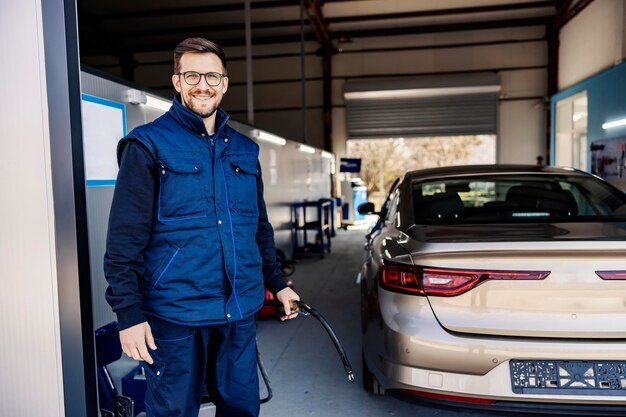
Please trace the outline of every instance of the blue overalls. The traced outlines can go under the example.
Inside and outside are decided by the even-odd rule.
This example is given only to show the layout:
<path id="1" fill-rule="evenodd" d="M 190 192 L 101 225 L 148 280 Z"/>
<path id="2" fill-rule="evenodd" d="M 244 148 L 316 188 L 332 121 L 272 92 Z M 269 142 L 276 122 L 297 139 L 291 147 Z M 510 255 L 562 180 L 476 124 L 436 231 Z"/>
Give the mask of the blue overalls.
<path id="1" fill-rule="evenodd" d="M 202 383 L 206 380 L 211 399 L 217 406 L 217 416 L 257 416 L 259 411 L 254 314 L 262 307 L 264 286 L 276 293 L 285 287 L 275 255 L 273 230 L 267 219 L 258 155 L 259 147 L 255 142 L 227 126 L 228 115 L 218 108 L 215 134 L 210 138 L 201 118 L 182 105 L 177 96 L 169 112 L 152 122 L 134 129 L 118 145 L 118 157 L 121 162 L 110 218 L 104 268 L 109 285 L 106 298 L 117 314 L 121 329 L 149 320 L 158 350 L 149 352 L 156 362 L 151 366 L 145 365 L 149 390 L 146 399 L 147 417 L 168 416 L 197 417 Z M 124 149 L 133 140 L 143 145 L 146 163 L 137 163 L 136 156 L 133 165 L 148 166 L 152 180 L 152 202 L 145 190 L 127 188 L 142 174 L 125 165 Z M 147 215 L 149 219 L 133 219 Z M 150 209 L 141 211 L 142 204 Z"/>
<path id="2" fill-rule="evenodd" d="M 148 392 L 146 398 L 146 417 L 179 416 L 183 417 L 197 416 L 203 387 L 205 380 L 211 401 L 216 404 L 216 417 L 240 417 L 259 416 L 259 388 L 256 364 L 256 329 L 254 317 L 222 325 L 190 326 L 182 326 L 153 317 L 149 321 L 157 347 L 156 351 L 150 351 L 154 364 L 143 363 L 148 385 Z"/>

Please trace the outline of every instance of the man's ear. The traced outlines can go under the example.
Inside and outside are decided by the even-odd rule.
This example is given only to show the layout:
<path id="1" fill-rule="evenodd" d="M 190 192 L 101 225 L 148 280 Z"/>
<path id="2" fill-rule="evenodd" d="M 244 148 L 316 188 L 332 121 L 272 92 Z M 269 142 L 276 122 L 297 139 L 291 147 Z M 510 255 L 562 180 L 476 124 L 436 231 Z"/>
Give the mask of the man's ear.
<path id="1" fill-rule="evenodd" d="M 223 77 L 222 82 L 222 94 L 225 94 L 228 88 L 228 77 Z"/>
<path id="2" fill-rule="evenodd" d="M 172 77 L 172 83 L 176 91 L 180 93 L 181 91 L 181 85 L 180 76 L 176 74 L 173 74 Z"/>

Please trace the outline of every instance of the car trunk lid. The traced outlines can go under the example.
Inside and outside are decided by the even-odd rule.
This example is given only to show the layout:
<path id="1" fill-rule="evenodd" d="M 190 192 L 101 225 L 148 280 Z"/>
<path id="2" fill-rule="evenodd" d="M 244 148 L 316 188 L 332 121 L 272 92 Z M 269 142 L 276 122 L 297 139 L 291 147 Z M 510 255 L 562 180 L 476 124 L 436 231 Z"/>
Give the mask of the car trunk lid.
<path id="1" fill-rule="evenodd" d="M 453 296 L 428 296 L 431 307 L 441 325 L 447 330 L 466 334 L 558 338 L 626 338 L 626 279 L 603 280 L 595 271 L 626 270 L 626 242 L 619 238 L 625 230 L 613 225 L 597 224 L 545 225 L 486 226 L 478 227 L 427 226 L 420 232 L 429 239 L 418 240 L 410 239 L 405 246 L 413 253 L 413 262 L 421 267 L 444 268 L 473 271 L 551 271 L 547 277 L 539 280 L 509 279 L 485 280 L 467 292 Z"/>

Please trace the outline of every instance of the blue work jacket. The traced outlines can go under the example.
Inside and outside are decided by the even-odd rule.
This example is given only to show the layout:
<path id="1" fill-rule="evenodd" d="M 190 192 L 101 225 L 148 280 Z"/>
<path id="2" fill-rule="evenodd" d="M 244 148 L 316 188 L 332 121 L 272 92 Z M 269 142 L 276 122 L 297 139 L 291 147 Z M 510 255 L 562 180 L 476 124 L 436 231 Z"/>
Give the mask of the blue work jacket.
<path id="1" fill-rule="evenodd" d="M 152 122 L 132 130 L 118 145 L 118 159 L 121 163 L 110 217 L 104 268 L 109 285 L 106 298 L 117 314 L 122 329 L 143 321 L 146 313 L 173 322 L 188 325 L 219 324 L 242 319 L 255 313 L 262 307 L 265 286 L 276 293 L 285 287 L 275 255 L 273 230 L 267 218 L 258 154 L 259 150 L 257 143 L 227 126 L 228 115 L 219 108 L 217 113 L 215 134 L 209 137 L 202 119 L 183 105 L 177 96 L 169 112 Z M 136 186 L 137 190 L 123 188 L 134 180 L 122 181 L 122 175 L 133 176 L 131 167 L 124 167 L 124 151 L 130 141 L 138 141 L 144 148 L 153 177 L 152 190 L 148 193 Z M 133 216 L 144 216 L 135 206 L 146 203 L 138 196 L 142 193 L 153 196 L 143 227 L 133 227 Z"/>

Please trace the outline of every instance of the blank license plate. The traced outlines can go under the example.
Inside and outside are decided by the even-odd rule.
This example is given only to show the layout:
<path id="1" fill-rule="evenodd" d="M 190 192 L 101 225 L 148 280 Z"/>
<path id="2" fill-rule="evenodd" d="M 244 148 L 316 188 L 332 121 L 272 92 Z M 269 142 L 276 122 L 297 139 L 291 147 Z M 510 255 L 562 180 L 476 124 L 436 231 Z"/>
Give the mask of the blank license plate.
<path id="1" fill-rule="evenodd" d="M 612 361 L 557 361 L 543 360 L 511 360 L 510 364 L 512 388 L 514 393 L 523 394 L 599 395 L 606 396 L 617 396 L 626 395 L 626 362 Z"/>

